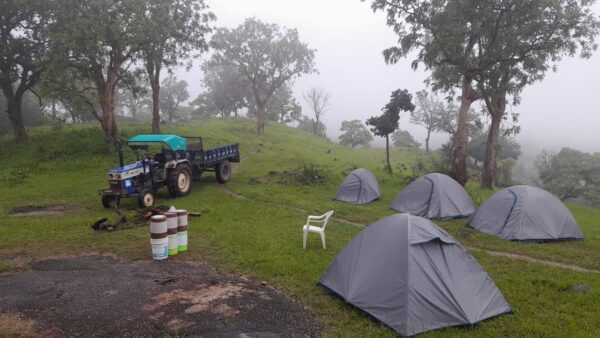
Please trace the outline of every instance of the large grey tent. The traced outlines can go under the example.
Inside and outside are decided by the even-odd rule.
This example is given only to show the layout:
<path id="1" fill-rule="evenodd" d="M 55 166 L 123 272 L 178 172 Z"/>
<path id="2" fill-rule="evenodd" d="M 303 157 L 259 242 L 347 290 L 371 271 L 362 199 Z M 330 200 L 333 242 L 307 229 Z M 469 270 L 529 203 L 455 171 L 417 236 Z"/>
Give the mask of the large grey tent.
<path id="1" fill-rule="evenodd" d="M 540 188 L 524 185 L 518 185 L 501 190 L 485 201 L 469 221 L 468 225 L 483 232 L 491 234 L 508 240 L 529 241 L 547 241 L 573 239 L 583 239 L 583 235 L 571 213 L 561 201 L 554 195 Z"/>
<path id="2" fill-rule="evenodd" d="M 470 324 L 511 311 L 510 307 L 491 279 L 472 256 L 446 232 L 425 218 L 403 214 L 396 214 L 382 219 L 370 225 L 352 239 L 336 258 L 317 283 L 356 307 L 366 312 L 404 336 L 408 336 L 444 327 Z"/>
<path id="3" fill-rule="evenodd" d="M 470 216 L 475 210 L 473 202 L 469 195 L 461 185 L 449 176 L 438 173 L 431 173 L 417 179 L 408 185 L 396 198 L 392 203 L 391 208 L 400 212 L 406 212 L 416 216 L 420 216 L 432 219 L 450 219 Z"/>
<path id="4" fill-rule="evenodd" d="M 351 172 L 344 180 L 341 184 L 336 193 L 334 199 L 355 204 L 366 204 L 381 197 L 381 193 L 378 182 L 373 174 L 364 168 L 360 168 Z"/>

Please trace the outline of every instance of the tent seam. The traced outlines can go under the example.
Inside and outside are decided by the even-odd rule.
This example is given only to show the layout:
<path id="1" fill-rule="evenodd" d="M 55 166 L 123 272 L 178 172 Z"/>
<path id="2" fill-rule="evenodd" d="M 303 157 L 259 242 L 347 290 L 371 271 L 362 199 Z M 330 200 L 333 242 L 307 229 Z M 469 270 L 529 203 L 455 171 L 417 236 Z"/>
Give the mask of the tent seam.
<path id="1" fill-rule="evenodd" d="M 428 201 L 427 202 L 427 208 L 425 214 L 426 218 L 427 217 L 430 209 L 430 205 L 434 189 L 434 184 L 433 180 L 432 180 L 426 176 L 423 177 L 431 183 L 431 189 Z"/>
<path id="2" fill-rule="evenodd" d="M 503 225 L 497 233 L 499 235 L 501 234 L 507 225 L 507 224 L 512 213 L 516 205 L 518 197 L 517 196 L 511 189 L 506 189 L 513 195 L 514 199 L 512 205 L 503 224 Z"/>

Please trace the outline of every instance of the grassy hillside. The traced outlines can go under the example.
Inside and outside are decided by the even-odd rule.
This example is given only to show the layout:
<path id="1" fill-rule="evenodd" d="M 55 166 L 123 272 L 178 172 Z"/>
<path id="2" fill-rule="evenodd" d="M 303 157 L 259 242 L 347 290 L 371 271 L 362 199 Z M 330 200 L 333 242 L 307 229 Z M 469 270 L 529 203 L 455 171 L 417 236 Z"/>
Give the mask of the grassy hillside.
<path id="1" fill-rule="evenodd" d="M 389 204 L 408 182 L 408 172 L 397 169 L 428 157 L 420 151 L 394 150 L 391 155 L 396 174 L 388 175 L 384 168 L 384 151 L 379 149 L 354 150 L 336 145 L 294 129 L 274 124 L 268 126 L 265 135 L 255 135 L 252 121 L 241 119 L 214 119 L 199 125 L 168 128 L 164 131 L 187 135 L 203 135 L 206 148 L 232 142 L 240 142 L 242 162 L 235 166 L 233 179 L 225 186 L 248 199 L 237 198 L 225 192 L 210 173 L 194 184 L 192 193 L 186 199 L 168 199 L 164 190 L 156 204 L 174 204 L 178 207 L 203 212 L 203 217 L 190 220 L 190 251 L 174 259 L 209 261 L 224 270 L 245 274 L 271 283 L 300 301 L 321 319 L 329 336 L 394 336 L 390 330 L 328 295 L 314 284 L 335 256 L 361 228 L 335 220 L 327 230 L 327 250 L 321 250 L 318 236 L 309 237 L 308 250 L 302 250 L 302 227 L 308 212 L 321 213 L 333 208 L 337 217 L 365 224 L 391 214 Z M 0 271 L 17 269 L 21 260 L 64 254 L 70 255 L 88 252 L 111 252 L 130 259 L 148 259 L 147 229 L 139 228 L 107 233 L 95 233 L 88 225 L 100 217 L 114 217 L 114 212 L 101 208 L 97 190 L 106 187 L 105 171 L 116 164 L 116 154 L 104 143 L 101 132 L 96 126 L 64 127 L 58 132 L 43 128 L 32 131 L 32 141 L 24 145 L 14 145 L 8 138 L 0 139 L 0 210 Z M 453 328 L 425 334 L 422 337 L 460 337 L 505 336 L 530 337 L 597 336 L 600 330 L 600 275 L 573 271 L 491 255 L 482 250 L 473 250 L 473 254 L 494 280 L 516 313 L 484 322 L 471 328 Z M 467 247 L 498 252 L 508 252 L 600 270 L 600 210 L 571 205 L 571 209 L 586 237 L 586 241 L 542 244 L 531 244 L 507 242 L 465 227 L 465 219 L 438 223 Z M 337 186 L 348 172 L 357 167 L 369 168 L 377 177 L 383 192 L 383 199 L 363 207 L 332 201 Z M 27 205 L 49 206 L 58 204 L 70 206 L 65 216 L 16 217 L 7 213 L 12 207 Z M 125 138 L 149 129 L 135 125 L 121 127 Z M 489 193 L 472 186 L 467 187 L 477 202 L 482 202 Z M 576 293 L 571 287 L 583 283 L 590 288 L 587 293 Z M 134 200 L 121 203 L 125 207 L 135 207 Z M 306 184 L 317 176 L 320 184 Z"/>

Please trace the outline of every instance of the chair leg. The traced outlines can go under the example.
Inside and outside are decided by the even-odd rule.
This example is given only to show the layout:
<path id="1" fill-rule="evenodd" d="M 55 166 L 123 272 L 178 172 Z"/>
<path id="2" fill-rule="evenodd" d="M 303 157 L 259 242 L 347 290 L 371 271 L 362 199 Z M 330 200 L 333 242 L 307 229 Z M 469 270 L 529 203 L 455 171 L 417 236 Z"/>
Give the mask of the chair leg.
<path id="1" fill-rule="evenodd" d="M 326 249 L 326 245 L 325 232 L 321 232 L 320 234 L 321 234 L 322 243 L 323 245 L 323 249 Z"/>
<path id="2" fill-rule="evenodd" d="M 307 237 L 307 231 L 303 231 L 303 249 L 306 249 Z"/>

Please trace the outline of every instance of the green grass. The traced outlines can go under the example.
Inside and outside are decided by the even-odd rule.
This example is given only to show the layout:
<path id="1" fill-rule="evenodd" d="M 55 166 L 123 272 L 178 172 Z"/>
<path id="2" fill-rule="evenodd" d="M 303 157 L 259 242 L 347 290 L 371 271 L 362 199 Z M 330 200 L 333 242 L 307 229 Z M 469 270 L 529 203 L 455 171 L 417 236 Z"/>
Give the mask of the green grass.
<path id="1" fill-rule="evenodd" d="M 335 256 L 361 228 L 334 221 L 327 230 L 327 250 L 321 250 L 318 236 L 309 237 L 308 250 L 302 250 L 301 226 L 305 221 L 307 211 L 321 213 L 334 208 L 336 216 L 366 224 L 391 214 L 389 204 L 408 182 L 406 171 L 397 169 L 389 176 L 384 169 L 384 151 L 379 149 L 354 150 L 333 144 L 296 130 L 275 124 L 268 125 L 265 135 L 255 135 L 252 121 L 241 119 L 214 119 L 199 125 L 169 128 L 165 131 L 188 135 L 203 135 L 207 148 L 230 142 L 240 142 L 242 162 L 234 167 L 234 175 L 227 187 L 251 200 L 237 199 L 223 192 L 210 173 L 194 184 L 193 191 L 187 198 L 168 200 L 163 190 L 157 204 L 174 204 L 178 207 L 201 212 L 204 216 L 191 219 L 189 229 L 190 251 L 173 259 L 207 261 L 224 271 L 239 273 L 269 282 L 301 302 L 321 320 L 328 336 L 353 337 L 394 337 L 393 332 L 318 288 L 315 283 Z M 14 145 L 8 138 L 0 139 L 0 165 L 0 219 L 0 272 L 13 270 L 9 259 L 23 255 L 39 258 L 55 255 L 72 255 L 91 252 L 112 253 L 134 260 L 148 260 L 149 250 L 147 228 L 129 229 L 110 233 L 92 231 L 88 225 L 100 217 L 115 217 L 114 212 L 101 209 L 97 190 L 106 186 L 104 177 L 106 169 L 115 165 L 116 156 L 104 142 L 100 130 L 94 126 L 64 127 L 58 134 L 47 128 L 32 130 L 32 141 L 24 145 Z M 489 320 L 470 328 L 451 328 L 424 334 L 423 337 L 594 337 L 600 330 L 600 275 L 576 272 L 489 255 L 477 250 L 474 255 L 502 291 L 516 313 Z M 505 251 L 600 270 L 600 228 L 595 224 L 600 217 L 600 210 L 577 205 L 569 206 L 586 237 L 585 241 L 538 244 L 508 242 L 470 229 L 460 220 L 439 223 L 464 245 L 494 251 Z M 377 176 L 384 194 L 381 200 L 365 206 L 355 206 L 331 200 L 346 172 L 358 167 L 367 167 Z M 25 205 L 42 205 L 66 204 L 74 207 L 63 217 L 15 217 L 7 214 L 11 207 Z M 305 164 L 315 164 L 325 180 L 323 184 L 307 185 L 297 183 L 288 176 L 270 172 L 293 171 Z M 394 149 L 392 153 L 393 166 L 400 169 L 428 156 L 421 152 Z M 493 192 L 479 190 L 474 183 L 467 187 L 476 202 L 480 203 Z M 135 124 L 122 127 L 124 138 L 148 130 Z M 585 294 L 573 292 L 571 286 L 586 284 L 591 290 Z M 132 200 L 122 203 L 126 208 L 135 206 Z"/>

